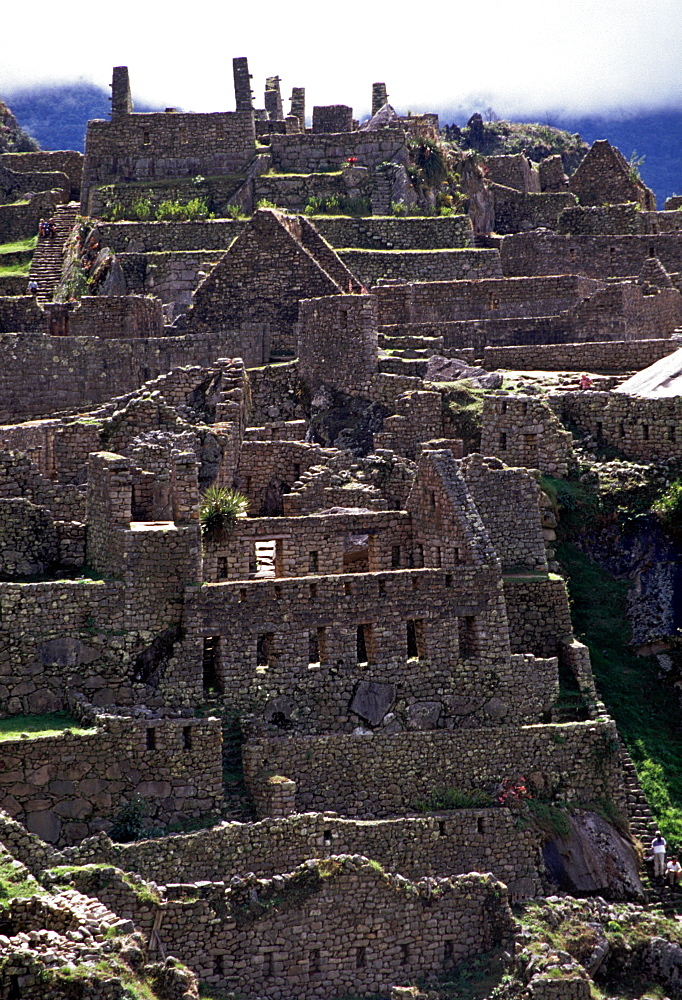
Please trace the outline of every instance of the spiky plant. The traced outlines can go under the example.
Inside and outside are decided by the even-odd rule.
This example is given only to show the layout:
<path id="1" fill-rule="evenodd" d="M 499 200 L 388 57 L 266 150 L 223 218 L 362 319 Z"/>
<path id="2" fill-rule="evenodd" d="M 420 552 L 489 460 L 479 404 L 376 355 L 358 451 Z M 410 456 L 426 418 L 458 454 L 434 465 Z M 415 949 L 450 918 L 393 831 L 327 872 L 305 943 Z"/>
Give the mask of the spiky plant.
<path id="1" fill-rule="evenodd" d="M 226 487 L 214 486 L 207 487 L 202 497 L 200 508 L 200 519 L 202 535 L 207 541 L 216 541 L 232 530 L 238 518 L 246 515 L 249 507 L 249 499 L 237 490 Z"/>

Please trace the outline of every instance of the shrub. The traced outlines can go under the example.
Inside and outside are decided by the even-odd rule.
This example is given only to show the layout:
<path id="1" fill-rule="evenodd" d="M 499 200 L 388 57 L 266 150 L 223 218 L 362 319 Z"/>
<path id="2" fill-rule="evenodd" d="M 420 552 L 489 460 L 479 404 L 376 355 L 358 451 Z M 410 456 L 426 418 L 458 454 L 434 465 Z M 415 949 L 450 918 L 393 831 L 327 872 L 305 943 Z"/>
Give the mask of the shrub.
<path id="1" fill-rule="evenodd" d="M 209 486 L 203 494 L 200 507 L 200 519 L 202 536 L 207 540 L 217 541 L 233 528 L 238 518 L 246 515 L 249 505 L 249 499 L 238 491 L 227 487 Z"/>
<path id="2" fill-rule="evenodd" d="M 118 815 L 110 833 L 111 839 L 116 842 L 127 843 L 144 838 L 145 832 L 145 818 L 147 814 L 147 804 L 136 794 L 130 801 L 123 806 Z"/>
<path id="3" fill-rule="evenodd" d="M 682 480 L 675 480 L 652 507 L 653 512 L 655 513 L 664 529 L 675 535 L 682 535 Z"/>
<path id="4" fill-rule="evenodd" d="M 454 788 L 435 789 L 426 801 L 417 805 L 418 812 L 435 812 L 448 810 L 491 807 L 490 796 L 480 790 L 470 790 Z"/>

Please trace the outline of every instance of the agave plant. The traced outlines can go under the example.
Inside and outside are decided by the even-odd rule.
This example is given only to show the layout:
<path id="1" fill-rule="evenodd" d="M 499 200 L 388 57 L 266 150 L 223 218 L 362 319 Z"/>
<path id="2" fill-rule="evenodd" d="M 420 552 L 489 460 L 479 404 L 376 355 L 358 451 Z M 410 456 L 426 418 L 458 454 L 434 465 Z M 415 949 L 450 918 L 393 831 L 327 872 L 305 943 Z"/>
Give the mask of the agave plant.
<path id="1" fill-rule="evenodd" d="M 225 487 L 219 487 L 214 485 L 207 488 L 202 496 L 200 508 L 200 519 L 202 535 L 207 540 L 218 540 L 233 528 L 238 518 L 246 515 L 249 505 L 249 499 L 237 490 Z"/>

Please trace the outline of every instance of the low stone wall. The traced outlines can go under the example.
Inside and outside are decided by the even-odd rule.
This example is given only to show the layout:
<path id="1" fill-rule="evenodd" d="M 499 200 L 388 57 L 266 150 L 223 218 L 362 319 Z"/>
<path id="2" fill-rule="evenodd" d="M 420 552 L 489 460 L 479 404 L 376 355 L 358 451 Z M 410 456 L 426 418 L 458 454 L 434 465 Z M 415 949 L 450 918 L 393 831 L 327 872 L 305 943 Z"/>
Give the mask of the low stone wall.
<path id="1" fill-rule="evenodd" d="M 356 248 L 372 250 L 422 250 L 464 248 L 472 246 L 473 240 L 471 221 L 467 215 L 457 215 L 449 217 L 408 217 L 374 216 L 363 218 L 321 215 L 313 217 L 312 221 L 319 233 L 335 248 Z"/>
<path id="2" fill-rule="evenodd" d="M 64 173 L 68 176 L 70 184 L 70 191 L 68 200 L 78 200 L 80 193 L 81 176 L 84 157 L 82 153 L 72 150 L 63 150 L 59 151 L 42 151 L 19 153 L 0 153 L 0 165 L 18 172 L 59 172 Z"/>
<path id="3" fill-rule="evenodd" d="M 608 341 L 587 343 L 537 344 L 530 346 L 486 346 L 483 351 L 483 365 L 488 369 L 526 370 L 562 370 L 620 374 L 643 369 L 678 349 L 678 343 L 669 339 L 653 339 L 637 341 Z"/>
<path id="4" fill-rule="evenodd" d="M 268 774 L 283 774 L 297 782 L 297 809 L 334 810 L 350 817 L 381 818 L 412 811 L 438 788 L 481 789 L 492 792 L 503 778 L 537 773 L 549 793 L 560 791 L 569 800 L 593 801 L 606 796 L 624 808 L 615 724 L 610 719 L 596 722 L 481 729 L 464 732 L 437 731 L 380 736 L 335 735 L 318 737 L 292 736 L 249 740 L 242 750 L 248 787 L 256 789 Z"/>
<path id="5" fill-rule="evenodd" d="M 28 282 L 28 275 L 0 275 L 0 298 L 22 296 L 26 293 Z"/>
<path id="6" fill-rule="evenodd" d="M 302 173 L 318 170 L 340 169 L 350 156 L 358 159 L 358 166 L 371 167 L 392 159 L 395 155 L 404 151 L 405 141 L 404 132 L 400 129 L 387 129 L 373 132 L 352 132 L 314 135 L 307 133 L 288 135 L 272 135 L 271 140 L 272 167 L 285 172 Z"/>
<path id="7" fill-rule="evenodd" d="M 135 295 L 114 295 L 110 296 L 84 296 L 80 301 L 80 306 L 68 314 L 68 326 L 70 337 L 95 337 L 108 340 L 161 338 L 163 334 L 163 318 L 160 299 L 151 296 Z"/>
<path id="8" fill-rule="evenodd" d="M 503 269 L 505 276 L 578 274 L 600 279 L 616 276 L 623 277 L 638 277 L 647 258 L 655 255 L 669 273 L 679 271 L 682 248 L 682 233 L 648 235 L 559 235 L 545 230 L 505 236 L 502 241 L 500 250 Z"/>
<path id="9" fill-rule="evenodd" d="M 560 650 L 560 640 L 572 636 L 572 625 L 565 581 L 559 576 L 552 574 L 542 577 L 509 574 L 504 576 L 504 589 L 511 646 L 513 653 L 532 653 L 539 657 L 556 656 Z"/>
<path id="10" fill-rule="evenodd" d="M 56 337 L 7 333 L 0 337 L 0 422 L 30 419 L 69 409 L 81 409 L 141 387 L 145 382 L 182 365 L 192 364 L 206 366 L 230 354 L 225 343 L 229 338 L 206 334 L 133 340 L 109 340 L 96 337 Z"/>
<path id="11" fill-rule="evenodd" d="M 7 333 L 47 333 L 47 318 L 44 310 L 38 303 L 35 296 L 26 294 L 28 277 L 21 277 L 22 286 L 18 294 L 0 298 L 0 334 Z M 0 345 L 5 340 L 1 338 Z M 35 376 L 37 370 L 31 373 Z"/>
<path id="12" fill-rule="evenodd" d="M 221 723 L 218 719 L 140 720 L 128 717 L 100 716 L 96 732 L 77 734 L 67 731 L 50 737 L 8 740 L 3 743 L 3 771 L 0 775 L 0 806 L 49 843 L 69 844 L 110 826 L 123 805 L 138 795 L 147 802 L 150 821 L 167 822 L 217 811 L 222 803 Z"/>
<path id="13" fill-rule="evenodd" d="M 40 217 L 47 218 L 52 216 L 57 205 L 63 202 L 64 196 L 61 190 L 43 191 L 35 194 L 26 199 L 21 199 L 17 203 L 0 205 L 0 244 L 12 242 L 33 236 L 37 233 Z"/>
<path id="14" fill-rule="evenodd" d="M 109 247 L 116 253 L 142 253 L 199 250 L 226 250 L 247 224 L 247 220 L 213 219 L 209 220 L 179 222 L 173 221 L 125 221 L 113 223 L 98 221 L 97 228 L 100 245 Z"/>
<path id="15" fill-rule="evenodd" d="M 76 864 L 109 863 L 158 883 L 224 879 L 250 872 L 266 877 L 290 870 L 310 857 L 322 858 L 342 854 L 362 854 L 380 863 L 386 870 L 397 871 L 409 878 L 441 876 L 474 871 L 489 871 L 507 884 L 513 896 L 534 896 L 540 892 L 539 867 L 541 836 L 528 826 L 518 829 L 513 814 L 504 808 L 454 810 L 446 813 L 389 820 L 362 821 L 315 813 L 290 816 L 282 819 L 267 818 L 256 823 L 224 823 L 209 830 L 128 844 L 114 844 L 104 835 L 69 850 L 62 863 Z M 16 831 L 9 848 L 24 839 Z M 24 845 L 19 856 L 23 861 L 31 845 Z M 5 828 L 0 821 L 0 840 L 5 838 Z"/>
<path id="16" fill-rule="evenodd" d="M 296 212 L 302 212 L 313 197 L 319 198 L 342 197 L 349 193 L 341 172 L 333 172 L 290 174 L 261 174 L 254 181 L 254 198 L 256 203 L 264 198 L 280 208 Z M 356 194 L 363 194 L 361 190 Z"/>
<path id="17" fill-rule="evenodd" d="M 346 266 L 368 287 L 376 284 L 380 279 L 397 280 L 408 282 L 427 282 L 443 280 L 460 280 L 501 277 L 501 269 L 497 251 L 476 249 L 395 251 L 346 249 L 338 251 L 338 255 Z"/>

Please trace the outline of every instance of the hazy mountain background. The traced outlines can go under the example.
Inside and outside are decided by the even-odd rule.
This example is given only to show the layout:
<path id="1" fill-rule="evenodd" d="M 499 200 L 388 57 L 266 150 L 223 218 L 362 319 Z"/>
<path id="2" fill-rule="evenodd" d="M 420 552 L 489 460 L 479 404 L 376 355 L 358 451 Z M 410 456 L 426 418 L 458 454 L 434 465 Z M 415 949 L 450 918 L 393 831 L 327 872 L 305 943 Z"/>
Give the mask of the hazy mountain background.
<path id="1" fill-rule="evenodd" d="M 682 193 L 682 111 L 675 109 L 660 109 L 635 113 L 625 111 L 602 116 L 573 117 L 568 115 L 547 113 L 539 119 L 540 123 L 579 133 L 588 143 L 604 137 L 618 147 L 628 160 L 633 153 L 645 159 L 639 168 L 644 182 L 655 191 L 659 208 L 663 207 L 665 199 L 673 193 Z M 83 150 L 87 121 L 94 118 L 108 118 L 110 109 L 109 91 L 85 81 L 69 84 L 19 90 L 2 95 L 23 128 L 38 141 L 43 149 L 70 149 Z M 470 114 L 477 110 L 486 118 L 483 108 L 472 108 L 468 111 L 440 109 L 441 123 L 464 125 Z M 136 100 L 134 108 L 138 111 L 164 110 Z M 520 114 L 507 116 L 509 120 L 538 120 Z"/>

